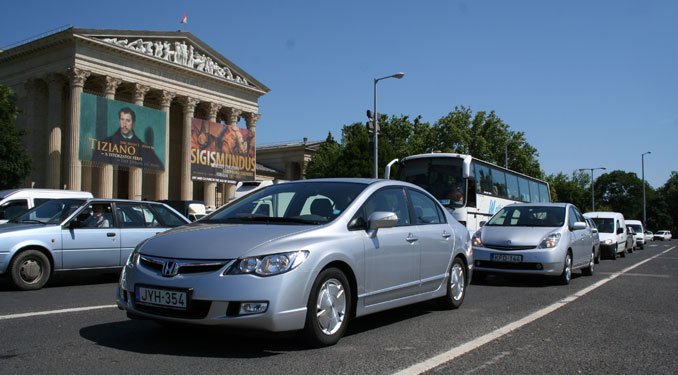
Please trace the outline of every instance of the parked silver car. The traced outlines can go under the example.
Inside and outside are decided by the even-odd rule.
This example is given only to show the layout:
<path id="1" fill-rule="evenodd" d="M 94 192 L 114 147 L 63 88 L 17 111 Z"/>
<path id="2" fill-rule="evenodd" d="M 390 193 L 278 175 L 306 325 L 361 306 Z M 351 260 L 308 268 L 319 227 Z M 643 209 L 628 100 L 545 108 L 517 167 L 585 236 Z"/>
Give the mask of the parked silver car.
<path id="1" fill-rule="evenodd" d="M 446 308 L 457 308 L 462 304 L 471 275 L 473 260 L 469 233 L 430 194 L 414 185 L 398 181 L 361 179 L 322 179 L 297 181 L 268 186 L 229 204 L 191 225 L 164 233 L 140 244 L 131 255 L 121 275 L 117 299 L 118 306 L 126 311 L 130 318 L 149 318 L 157 321 L 237 327 L 270 331 L 301 331 L 311 346 L 334 345 L 344 333 L 351 318 L 435 298 Z"/>
<path id="2" fill-rule="evenodd" d="M 481 278 L 488 273 L 514 273 L 556 276 L 561 284 L 570 284 L 572 270 L 581 268 L 584 275 L 593 275 L 595 259 L 595 250 L 591 228 L 587 224 L 585 218 L 574 205 L 566 203 L 556 203 L 524 204 L 507 205 L 494 215 L 472 238 L 475 263 L 475 274 Z"/>
<path id="3" fill-rule="evenodd" d="M 593 220 L 593 219 L 588 218 L 584 217 L 587 223 L 591 229 L 594 249 L 594 255 L 595 263 L 597 264 L 599 263 L 601 258 L 600 247 L 600 239 L 599 232 L 597 226 Z"/>
<path id="4" fill-rule="evenodd" d="M 138 243 L 154 235 L 170 228 L 189 223 L 188 219 L 164 204 L 152 202 L 103 199 L 73 199 L 50 200 L 36 207 L 0 226 L 0 274 L 8 273 L 11 281 L 18 289 L 27 290 L 42 288 L 49 279 L 54 271 L 121 268 L 129 255 Z"/>

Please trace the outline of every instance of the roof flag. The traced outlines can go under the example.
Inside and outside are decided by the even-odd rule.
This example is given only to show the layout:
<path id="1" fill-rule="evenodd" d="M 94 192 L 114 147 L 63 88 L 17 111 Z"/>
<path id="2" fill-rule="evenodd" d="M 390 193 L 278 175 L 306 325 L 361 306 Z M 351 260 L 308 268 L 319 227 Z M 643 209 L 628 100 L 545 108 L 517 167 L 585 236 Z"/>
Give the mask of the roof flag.
<path id="1" fill-rule="evenodd" d="M 187 15 L 185 12 L 181 18 L 180 23 L 185 24 L 187 24 Z"/>

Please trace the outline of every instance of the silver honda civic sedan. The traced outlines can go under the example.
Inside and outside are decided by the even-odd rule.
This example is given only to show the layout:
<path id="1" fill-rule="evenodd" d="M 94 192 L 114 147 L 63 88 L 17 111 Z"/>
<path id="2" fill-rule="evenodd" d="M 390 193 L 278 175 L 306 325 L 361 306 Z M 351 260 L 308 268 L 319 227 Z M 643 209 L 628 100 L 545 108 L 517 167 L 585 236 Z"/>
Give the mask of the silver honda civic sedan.
<path id="1" fill-rule="evenodd" d="M 554 276 L 562 284 L 569 284 L 573 269 L 582 269 L 583 275 L 592 275 L 595 261 L 595 248 L 592 230 L 581 213 L 574 205 L 567 203 L 520 203 L 506 206 L 494 215 L 472 238 L 475 263 L 475 277 L 480 280 L 489 273 L 515 273 Z"/>
<path id="2" fill-rule="evenodd" d="M 469 233 L 429 194 L 415 185 L 397 181 L 369 179 L 320 179 L 296 181 L 266 187 L 234 201 L 195 223 L 160 234 L 140 244 L 131 254 L 121 275 L 116 303 L 131 318 L 151 319 L 163 323 L 182 323 L 225 326 L 270 331 L 300 331 L 311 346 L 333 345 L 342 337 L 351 318 L 435 298 L 444 307 L 454 309 L 462 304 L 472 272 L 473 260 Z"/>

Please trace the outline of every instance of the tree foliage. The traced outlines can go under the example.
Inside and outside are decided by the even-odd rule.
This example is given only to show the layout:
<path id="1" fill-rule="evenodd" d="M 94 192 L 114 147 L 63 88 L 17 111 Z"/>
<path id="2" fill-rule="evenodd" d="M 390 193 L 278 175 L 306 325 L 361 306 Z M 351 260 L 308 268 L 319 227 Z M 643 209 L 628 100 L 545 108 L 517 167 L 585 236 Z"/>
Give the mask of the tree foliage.
<path id="1" fill-rule="evenodd" d="M 25 148 L 20 141 L 25 132 L 15 129 L 15 121 L 19 112 L 16 103 L 16 99 L 14 93 L 6 86 L 0 85 L 0 153 L 2 160 L 0 163 L 0 189 L 14 188 L 19 186 L 24 179 L 30 174 L 31 168 L 31 160 Z"/>
<path id="2" fill-rule="evenodd" d="M 379 116 L 380 131 L 378 136 L 379 176 L 383 175 L 384 166 L 393 159 L 415 154 L 437 151 L 470 154 L 480 159 L 500 165 L 504 165 L 504 146 L 508 144 L 509 168 L 534 177 L 544 178 L 537 158 L 539 152 L 525 140 L 524 133 L 511 131 L 508 126 L 493 112 L 478 112 L 474 114 L 470 108 L 459 107 L 431 125 L 421 121 L 421 115 L 411 120 L 409 116 L 390 117 L 383 115 Z M 320 149 L 308 167 L 312 173 L 307 173 L 307 177 L 373 177 L 370 135 L 366 127 L 361 122 L 343 126 L 342 133 L 342 142 L 339 146 L 341 159 L 333 159 L 329 154 L 337 152 L 334 148 Z M 331 159 L 333 163 L 326 163 Z"/>
<path id="3" fill-rule="evenodd" d="M 590 210 L 591 206 L 590 183 L 590 178 L 585 172 L 575 171 L 570 178 L 562 172 L 555 175 L 550 175 L 545 179 L 549 182 L 552 192 L 552 201 L 557 202 L 567 202 L 573 204 L 583 211 Z"/>

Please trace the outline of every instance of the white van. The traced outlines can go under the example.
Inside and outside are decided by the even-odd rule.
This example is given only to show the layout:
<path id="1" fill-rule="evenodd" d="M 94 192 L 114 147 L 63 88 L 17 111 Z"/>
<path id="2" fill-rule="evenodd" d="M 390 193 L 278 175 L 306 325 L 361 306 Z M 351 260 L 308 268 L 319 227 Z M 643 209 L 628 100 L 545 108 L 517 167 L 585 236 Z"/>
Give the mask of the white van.
<path id="1" fill-rule="evenodd" d="M 623 214 L 616 212 L 590 212 L 584 213 L 584 217 L 592 219 L 595 223 L 599 233 L 601 254 L 606 254 L 609 258 L 616 259 L 618 255 L 625 257 L 627 250 L 626 246 L 627 236 L 627 232 L 626 223 Z"/>
<path id="2" fill-rule="evenodd" d="M 634 229 L 635 233 L 635 245 L 641 249 L 644 249 L 644 245 L 646 244 L 645 235 L 645 229 L 641 221 L 637 220 L 626 220 L 626 224 Z"/>
<path id="3" fill-rule="evenodd" d="M 93 198 L 92 194 L 88 192 L 69 190 L 45 189 L 13 189 L 0 191 L 0 224 L 7 222 L 10 219 L 21 214 L 34 207 L 52 199 L 75 198 L 85 198 L 83 199 Z"/>

